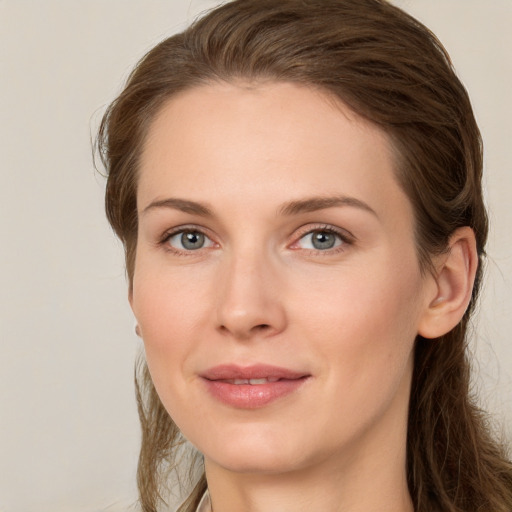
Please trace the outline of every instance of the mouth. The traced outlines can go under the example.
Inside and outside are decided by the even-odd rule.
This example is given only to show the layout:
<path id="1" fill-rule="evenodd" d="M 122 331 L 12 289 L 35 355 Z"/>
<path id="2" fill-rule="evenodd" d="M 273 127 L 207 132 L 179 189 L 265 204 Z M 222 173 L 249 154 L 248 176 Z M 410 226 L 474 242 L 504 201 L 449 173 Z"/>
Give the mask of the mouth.
<path id="1" fill-rule="evenodd" d="M 222 379 L 217 382 L 224 382 L 229 384 L 238 385 L 259 385 L 266 384 L 270 382 L 276 382 L 282 379 L 268 377 L 270 378 L 248 379 Z"/>
<path id="2" fill-rule="evenodd" d="M 269 382 L 276 382 L 280 380 L 294 380 L 310 375 L 306 372 L 294 370 L 287 368 L 264 364 L 255 364 L 248 366 L 241 366 L 234 364 L 226 364 L 213 367 L 200 374 L 203 378 L 214 381 L 225 381 L 234 384 L 263 384 Z"/>
<path id="3" fill-rule="evenodd" d="M 211 368 L 200 375 L 209 393 L 214 399 L 232 407 L 240 409 L 254 409 L 263 407 L 273 402 L 293 394 L 301 388 L 305 382 L 311 378 L 311 374 L 304 372 L 273 366 L 260 364 L 246 367 L 235 365 L 222 365 Z"/>

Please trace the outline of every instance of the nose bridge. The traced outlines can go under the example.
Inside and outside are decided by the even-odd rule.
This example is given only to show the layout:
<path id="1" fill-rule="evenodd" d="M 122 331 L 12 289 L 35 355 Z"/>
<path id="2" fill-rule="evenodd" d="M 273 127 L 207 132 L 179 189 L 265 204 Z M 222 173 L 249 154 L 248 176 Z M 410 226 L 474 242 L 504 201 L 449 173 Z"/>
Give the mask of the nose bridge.
<path id="1" fill-rule="evenodd" d="M 219 276 L 219 283 L 217 313 L 218 328 L 225 333 L 229 333 L 239 339 L 247 339 L 257 335 L 263 335 L 267 336 L 278 333 L 284 328 L 286 321 L 284 306 L 279 290 L 279 273 L 275 259 L 262 247 L 255 247 L 250 243 L 243 247 L 233 249 L 226 257 L 223 270 Z"/>

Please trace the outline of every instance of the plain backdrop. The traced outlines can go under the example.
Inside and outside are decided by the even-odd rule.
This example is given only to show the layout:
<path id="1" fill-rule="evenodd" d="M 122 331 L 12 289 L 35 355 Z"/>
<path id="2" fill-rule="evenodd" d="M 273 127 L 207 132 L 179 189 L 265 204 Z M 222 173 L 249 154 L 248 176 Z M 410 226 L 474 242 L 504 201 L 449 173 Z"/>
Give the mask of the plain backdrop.
<path id="1" fill-rule="evenodd" d="M 139 343 L 133 332 L 134 321 L 127 303 L 122 251 L 103 215 L 104 178 L 93 169 L 90 144 L 106 104 L 114 97 L 135 61 L 162 38 L 186 26 L 198 13 L 218 2 L 193 0 L 0 0 L 1 174 L 0 215 L 0 512 L 115 512 L 128 510 L 136 498 L 135 473 L 139 434 L 133 391 L 133 362 Z M 512 96 L 512 4 L 511 0 L 395 0 L 434 30 L 451 53 L 456 69 L 469 90 L 485 141 L 486 193 L 492 223 L 486 284 L 472 346 L 477 358 L 475 382 L 483 404 L 494 413 L 512 440 L 512 314 L 512 211 L 509 204 L 512 191 L 512 140 L 511 136 Z"/>

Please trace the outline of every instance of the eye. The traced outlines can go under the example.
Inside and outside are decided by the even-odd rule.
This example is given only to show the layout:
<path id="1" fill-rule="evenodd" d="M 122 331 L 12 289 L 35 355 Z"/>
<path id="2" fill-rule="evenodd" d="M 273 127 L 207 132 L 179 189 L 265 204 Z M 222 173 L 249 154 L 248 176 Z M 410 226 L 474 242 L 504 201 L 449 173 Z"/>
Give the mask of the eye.
<path id="1" fill-rule="evenodd" d="M 307 233 L 301 237 L 297 243 L 298 248 L 324 251 L 338 247 L 345 242 L 341 235 L 330 229 L 317 229 Z"/>
<path id="2" fill-rule="evenodd" d="M 203 233 L 200 231 L 193 229 L 183 230 L 170 234 L 164 241 L 164 243 L 180 251 L 195 251 L 204 248 L 213 246 L 214 242 Z"/>

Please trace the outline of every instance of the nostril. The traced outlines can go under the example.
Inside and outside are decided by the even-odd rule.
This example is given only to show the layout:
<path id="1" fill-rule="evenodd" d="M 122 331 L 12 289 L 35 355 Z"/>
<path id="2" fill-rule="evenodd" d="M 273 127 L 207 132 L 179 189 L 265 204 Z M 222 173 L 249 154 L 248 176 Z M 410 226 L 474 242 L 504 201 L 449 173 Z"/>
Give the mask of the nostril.
<path id="1" fill-rule="evenodd" d="M 243 339 L 249 339 L 253 336 L 257 336 L 260 334 L 265 336 L 271 333 L 273 329 L 272 325 L 268 324 L 257 324 L 247 329 L 242 327 L 241 326 L 238 330 L 236 325 L 231 327 L 227 325 L 219 325 L 218 328 L 221 333 L 226 334 L 231 334 L 238 338 Z"/>

